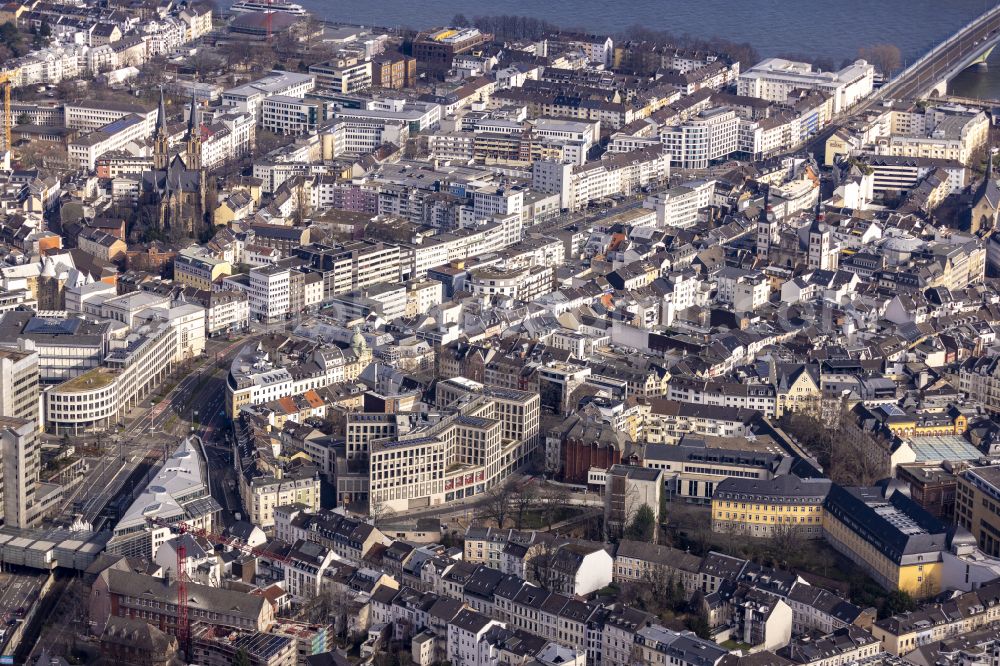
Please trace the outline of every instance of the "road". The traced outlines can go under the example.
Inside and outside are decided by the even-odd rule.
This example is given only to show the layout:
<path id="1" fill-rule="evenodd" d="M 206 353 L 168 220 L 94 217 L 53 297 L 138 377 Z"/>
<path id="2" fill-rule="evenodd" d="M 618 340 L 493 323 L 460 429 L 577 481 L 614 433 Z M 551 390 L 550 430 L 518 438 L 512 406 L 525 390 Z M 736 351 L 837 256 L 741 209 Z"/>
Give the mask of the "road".
<path id="1" fill-rule="evenodd" d="M 480 494 L 467 499 L 457 500 L 447 503 L 447 505 L 396 512 L 386 522 L 391 522 L 397 519 L 409 522 L 424 518 L 441 518 L 444 523 L 449 518 L 459 518 L 462 525 L 468 525 L 471 519 L 475 517 L 477 508 L 486 502 L 487 496 Z M 563 503 L 575 506 L 603 506 L 603 500 L 599 494 L 571 490 Z M 543 494 L 546 489 L 550 488 L 549 484 L 540 483 L 533 477 L 512 476 L 513 481 L 522 487 L 532 483 L 536 484 L 539 492 Z"/>
<path id="2" fill-rule="evenodd" d="M 897 79 L 888 83 L 883 91 L 877 97 L 885 98 L 912 99 L 920 96 L 944 77 L 949 74 L 951 69 L 966 60 L 978 44 L 995 36 L 1000 29 L 1000 13 L 995 12 L 985 20 L 979 23 L 961 35 L 959 39 L 912 71 L 907 73 L 906 79 Z"/>
<path id="3" fill-rule="evenodd" d="M 224 422 L 223 404 L 225 392 L 226 371 L 218 366 L 226 366 L 243 346 L 252 342 L 253 337 L 232 342 L 225 340 L 213 340 L 206 343 L 206 355 L 160 400 L 155 394 L 142 402 L 138 412 L 118 435 L 110 453 L 92 462 L 92 474 L 79 485 L 64 503 L 64 511 L 71 511 L 77 506 L 87 522 L 93 522 L 129 477 L 133 470 L 145 459 L 158 457 L 175 445 L 180 438 L 193 430 L 192 420 L 204 424 L 203 431 L 211 437 Z"/>

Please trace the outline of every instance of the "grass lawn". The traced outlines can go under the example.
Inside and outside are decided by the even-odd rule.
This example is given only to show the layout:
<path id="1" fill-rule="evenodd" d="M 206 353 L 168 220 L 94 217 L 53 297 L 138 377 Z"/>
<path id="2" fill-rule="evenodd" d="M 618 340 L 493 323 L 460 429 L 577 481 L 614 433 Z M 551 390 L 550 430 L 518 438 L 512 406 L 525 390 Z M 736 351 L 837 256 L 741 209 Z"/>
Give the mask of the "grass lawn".
<path id="1" fill-rule="evenodd" d="M 553 511 L 545 510 L 529 510 L 525 512 L 522 522 L 522 529 L 543 529 L 560 522 L 579 516 L 582 512 L 581 508 L 575 507 L 562 507 Z"/>

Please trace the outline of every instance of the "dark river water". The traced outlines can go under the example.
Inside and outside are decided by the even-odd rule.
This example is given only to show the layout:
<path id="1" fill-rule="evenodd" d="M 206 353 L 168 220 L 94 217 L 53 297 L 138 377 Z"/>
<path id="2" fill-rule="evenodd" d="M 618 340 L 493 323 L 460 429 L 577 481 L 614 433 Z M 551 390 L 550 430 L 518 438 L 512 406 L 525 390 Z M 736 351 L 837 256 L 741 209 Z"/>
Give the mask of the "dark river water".
<path id="1" fill-rule="evenodd" d="M 467 16 L 508 14 L 533 16 L 567 28 L 615 34 L 635 25 L 698 37 L 719 37 L 752 44 L 762 56 L 812 54 L 838 62 L 857 57 L 859 48 L 878 43 L 891 43 L 898 46 L 906 60 L 913 60 L 994 4 L 996 0 L 630 0 L 611 2 L 604 0 L 478 0 L 461 2 L 454 0 L 296 0 L 321 19 L 396 27 L 425 28 L 447 24 L 457 12 Z M 952 94 L 1000 99 L 1000 48 L 987 67 L 967 70 L 954 81 Z"/>

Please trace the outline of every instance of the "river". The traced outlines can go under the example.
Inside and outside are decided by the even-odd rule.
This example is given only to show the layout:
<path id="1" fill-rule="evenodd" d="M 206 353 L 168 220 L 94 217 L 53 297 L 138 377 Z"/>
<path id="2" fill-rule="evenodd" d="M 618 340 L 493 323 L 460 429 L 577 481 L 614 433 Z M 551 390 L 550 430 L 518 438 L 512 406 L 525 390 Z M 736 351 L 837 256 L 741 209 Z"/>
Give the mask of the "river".
<path id="1" fill-rule="evenodd" d="M 453 0 L 371 0 L 362 3 L 325 0 L 296 0 L 321 19 L 398 27 L 427 28 L 447 24 L 457 12 L 466 16 L 508 14 L 533 16 L 561 26 L 614 34 L 634 25 L 699 37 L 719 37 L 752 44 L 762 56 L 805 53 L 840 61 L 857 57 L 859 47 L 886 42 L 897 45 L 905 58 L 912 60 L 994 4 L 995 0 L 776 0 L 634 0 L 618 3 L 595 0 L 514 0 L 457 2 Z"/>

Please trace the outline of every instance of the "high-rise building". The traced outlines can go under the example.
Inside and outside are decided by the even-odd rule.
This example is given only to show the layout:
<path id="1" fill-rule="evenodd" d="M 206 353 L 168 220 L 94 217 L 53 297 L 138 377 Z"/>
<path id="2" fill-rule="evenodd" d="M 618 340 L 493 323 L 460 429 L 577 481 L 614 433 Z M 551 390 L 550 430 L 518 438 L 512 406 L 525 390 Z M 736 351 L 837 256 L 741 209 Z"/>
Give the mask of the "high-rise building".
<path id="1" fill-rule="evenodd" d="M 32 511 L 35 501 L 35 491 L 39 476 L 39 460 L 37 444 L 37 427 L 34 421 L 10 417 L 0 417 L 0 458 L 3 470 L 3 518 L 6 525 L 22 528 L 29 527 L 38 515 L 37 511 Z"/>
<path id="2" fill-rule="evenodd" d="M 39 355 L 37 351 L 22 345 L 21 349 L 0 349 L 0 416 L 31 420 L 38 428 L 39 422 Z"/>

